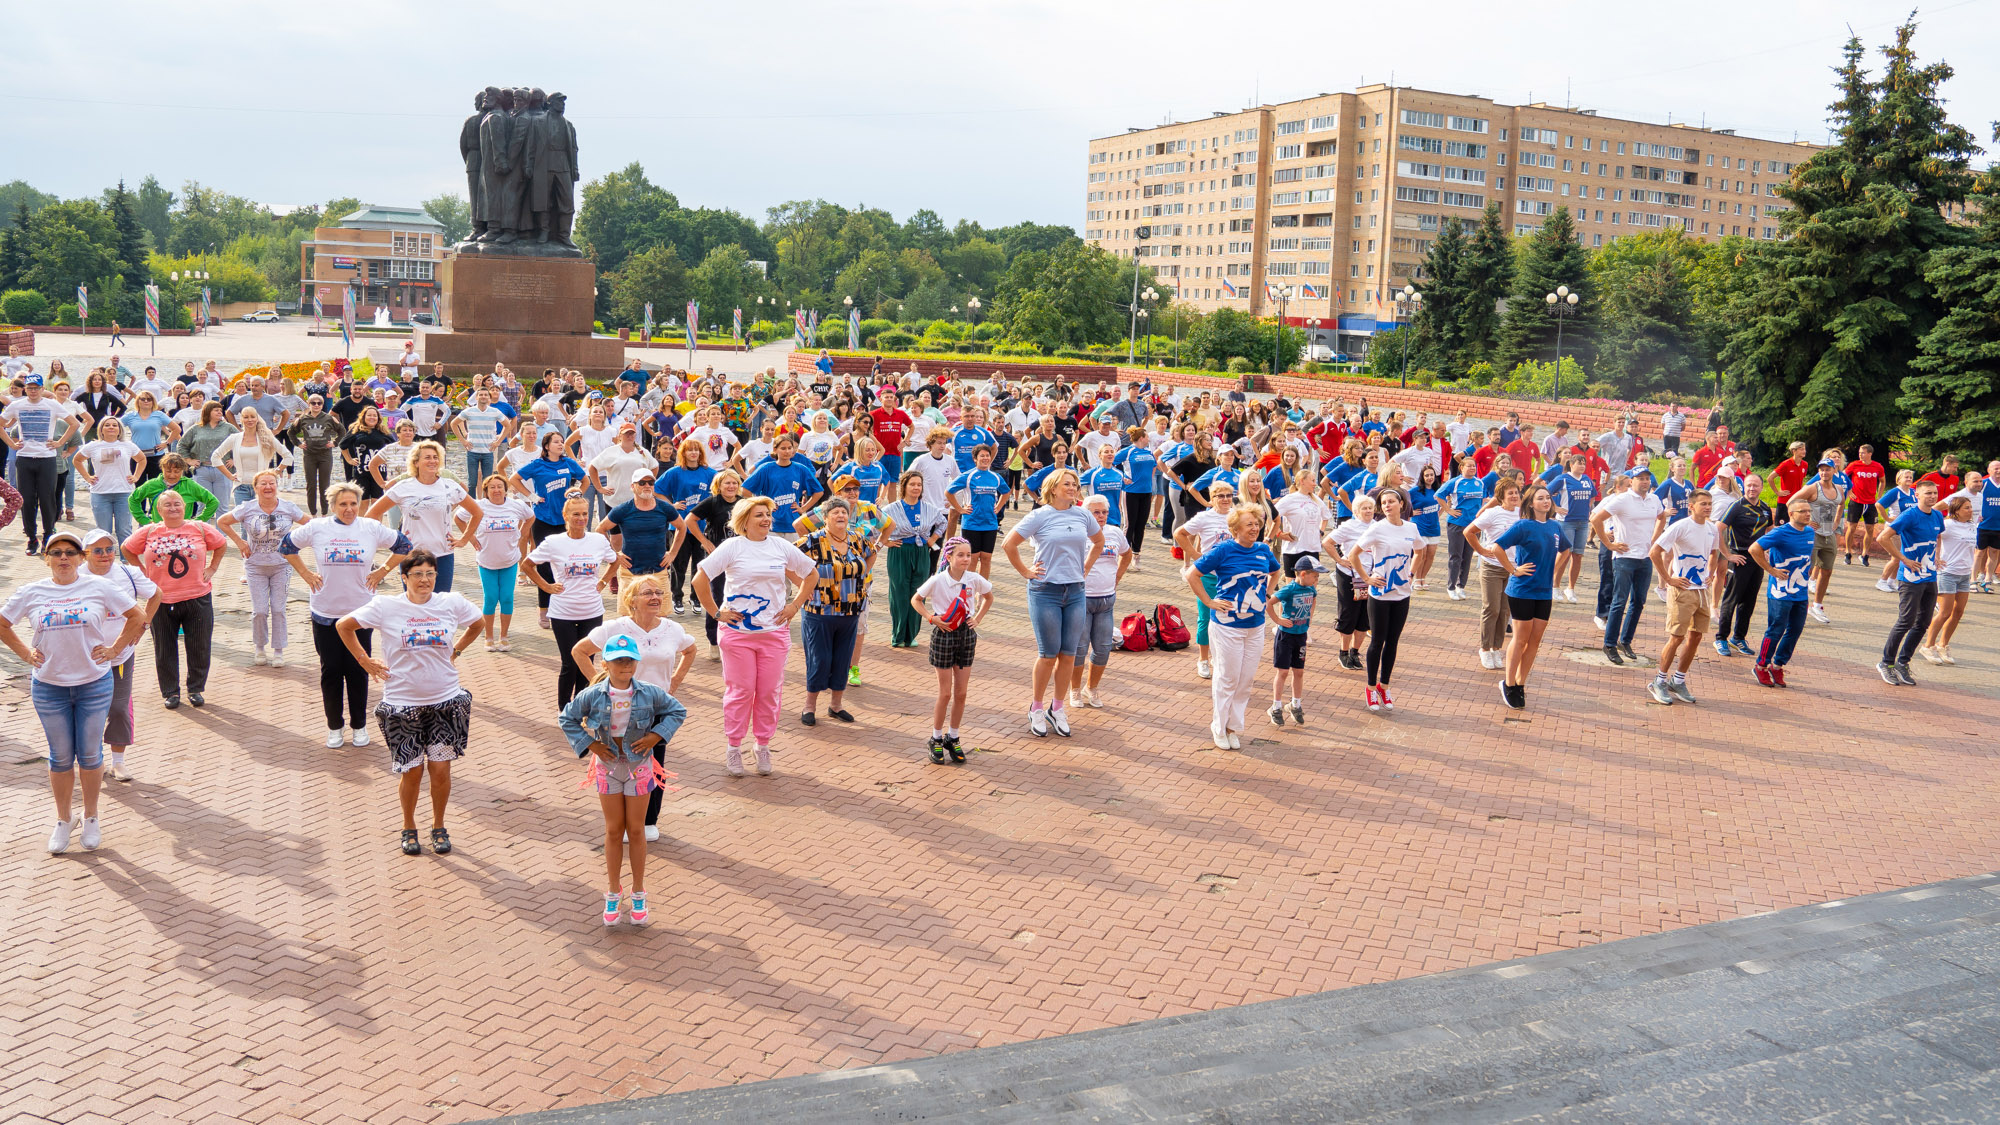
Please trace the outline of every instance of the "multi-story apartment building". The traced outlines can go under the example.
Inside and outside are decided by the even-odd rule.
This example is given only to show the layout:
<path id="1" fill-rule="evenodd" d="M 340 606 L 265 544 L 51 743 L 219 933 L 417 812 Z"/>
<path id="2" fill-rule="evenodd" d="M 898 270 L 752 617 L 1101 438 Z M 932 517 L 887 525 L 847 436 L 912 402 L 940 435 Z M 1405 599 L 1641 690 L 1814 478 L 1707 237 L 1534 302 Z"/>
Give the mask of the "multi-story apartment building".
<path id="1" fill-rule="evenodd" d="M 1512 233 L 1531 233 L 1558 207 L 1569 207 L 1584 245 L 1600 247 L 1622 235 L 1679 226 L 1695 237 L 1777 238 L 1779 201 L 1772 189 L 1817 147 L 1738 136 L 1730 130 L 1623 120 L 1541 103 L 1515 107 L 1476 97 L 1372 84 L 1360 89 L 1126 132 L 1089 142 L 1084 237 L 1092 245 L 1146 261 L 1173 294 L 1204 310 L 1231 307 L 1313 329 L 1314 340 L 1351 353 L 1365 350 L 1368 336 L 1401 318 L 1393 294 L 1422 279 L 1422 263 L 1442 223 L 1453 217 L 1471 225 L 1490 201 L 1498 204 Z"/>
<path id="2" fill-rule="evenodd" d="M 439 302 L 436 269 L 447 251 L 443 226 L 420 207 L 371 204 L 341 219 L 336 226 L 315 228 L 314 238 L 301 243 L 300 309 L 310 315 L 315 295 L 320 295 L 328 316 L 337 316 L 350 289 L 357 304 L 357 320 L 373 320 L 378 310 L 387 310 L 391 321 L 407 323 L 414 317 L 434 318 Z"/>

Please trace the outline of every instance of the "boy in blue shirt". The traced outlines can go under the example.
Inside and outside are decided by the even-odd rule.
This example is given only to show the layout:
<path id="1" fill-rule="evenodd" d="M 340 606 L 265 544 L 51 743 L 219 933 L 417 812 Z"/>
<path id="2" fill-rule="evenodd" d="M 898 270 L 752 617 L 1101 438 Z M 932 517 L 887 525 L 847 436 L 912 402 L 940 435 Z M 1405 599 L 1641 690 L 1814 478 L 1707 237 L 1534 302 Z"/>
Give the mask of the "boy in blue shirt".
<path id="1" fill-rule="evenodd" d="M 983 426 L 985 418 L 984 412 L 976 408 L 967 408 L 961 417 L 961 425 L 953 432 L 953 450 L 959 472 L 964 474 L 975 468 L 974 451 L 982 446 L 993 447 L 997 444 L 994 434 Z"/>
<path id="2" fill-rule="evenodd" d="M 1012 495 L 1004 477 L 990 469 L 995 451 L 993 445 L 983 445 L 973 451 L 975 467 L 956 478 L 947 488 L 947 499 L 953 514 L 962 516 L 961 532 L 970 546 L 974 568 L 984 577 L 990 577 L 991 558 L 1000 525 L 1000 512 Z"/>
<path id="3" fill-rule="evenodd" d="M 1474 457 L 1468 453 L 1458 456 L 1459 472 L 1443 484 L 1435 495 L 1445 519 L 1448 554 L 1447 596 L 1453 600 L 1465 600 L 1465 585 L 1471 573 L 1472 550 L 1464 537 L 1464 530 L 1481 511 L 1485 493 L 1482 483 L 1473 473 Z"/>
<path id="4" fill-rule="evenodd" d="M 1267 713 L 1273 725 L 1283 726 L 1286 707 L 1284 686 L 1289 672 L 1290 682 L 1289 708 L 1294 724 L 1304 725 L 1302 695 L 1305 664 L 1304 653 L 1316 599 L 1316 588 L 1320 576 L 1328 569 L 1311 555 L 1303 555 L 1296 561 L 1293 578 L 1279 589 L 1272 599 L 1269 616 L 1278 627 L 1273 652 L 1274 674 L 1271 703 Z"/>

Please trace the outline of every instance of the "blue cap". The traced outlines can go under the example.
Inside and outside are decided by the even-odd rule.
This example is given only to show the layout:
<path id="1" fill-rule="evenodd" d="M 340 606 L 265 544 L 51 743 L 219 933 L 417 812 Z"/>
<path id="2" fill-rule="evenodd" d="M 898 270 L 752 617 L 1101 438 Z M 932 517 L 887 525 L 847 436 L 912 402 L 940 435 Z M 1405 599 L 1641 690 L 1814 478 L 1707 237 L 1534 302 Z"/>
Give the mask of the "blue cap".
<path id="1" fill-rule="evenodd" d="M 41 386 L 44 384 L 44 379 L 39 373 L 30 373 L 24 376 L 23 381 L 24 385 Z"/>
<path id="2" fill-rule="evenodd" d="M 1836 461 L 1831 458 L 1821 460 L 1818 464 L 1819 467 L 1838 467 Z"/>
<path id="3" fill-rule="evenodd" d="M 637 642 L 628 635 L 621 635 L 612 639 L 602 651 L 602 659 L 607 662 L 622 659 L 637 661 L 641 655 Z"/>
<path id="4" fill-rule="evenodd" d="M 1627 470 L 1624 475 L 1627 477 L 1636 477 L 1641 475 L 1652 476 L 1652 470 L 1647 466 L 1636 466 Z"/>

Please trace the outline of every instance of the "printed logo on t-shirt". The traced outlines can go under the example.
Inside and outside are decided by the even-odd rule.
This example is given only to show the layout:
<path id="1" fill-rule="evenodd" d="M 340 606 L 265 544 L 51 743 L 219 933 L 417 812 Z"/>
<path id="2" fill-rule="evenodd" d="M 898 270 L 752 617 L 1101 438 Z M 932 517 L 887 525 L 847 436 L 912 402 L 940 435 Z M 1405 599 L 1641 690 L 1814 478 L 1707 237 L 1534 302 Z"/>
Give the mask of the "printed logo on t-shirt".
<path id="1" fill-rule="evenodd" d="M 756 594 L 732 593 L 725 598 L 725 607 L 735 610 L 742 614 L 741 620 L 728 627 L 743 631 L 760 631 L 766 628 L 768 623 L 759 621 L 759 616 L 767 612 L 771 604 L 769 599 Z"/>
<path id="2" fill-rule="evenodd" d="M 402 629 L 402 643 L 406 649 L 444 648 L 449 646 L 451 637 L 451 626 L 442 620 L 434 618 L 412 618 Z"/>
<path id="3" fill-rule="evenodd" d="M 1216 615 L 1217 620 L 1227 622 L 1253 619 L 1262 614 L 1266 603 L 1267 576 L 1261 571 L 1248 571 L 1230 576 L 1218 585 L 1215 598 L 1227 607 Z"/>
<path id="4" fill-rule="evenodd" d="M 1675 556 L 1673 567 L 1677 575 L 1688 582 L 1693 589 L 1707 589 L 1706 581 L 1710 556 L 1704 553 L 1679 553 Z"/>
<path id="5" fill-rule="evenodd" d="M 1771 577 L 1768 581 L 1768 595 L 1774 598 L 1784 600 L 1806 592 L 1809 588 L 1812 568 L 1810 552 L 1803 552 L 1798 555 L 1786 557 L 1771 556 L 1770 560 L 1773 566 L 1783 572 L 1783 578 Z"/>
<path id="6" fill-rule="evenodd" d="M 40 630 L 74 628 L 86 626 L 92 623 L 92 614 L 87 603 L 79 601 L 49 603 L 43 607 L 36 621 L 36 627 Z"/>
<path id="7" fill-rule="evenodd" d="M 347 540 L 336 540 L 325 545 L 322 549 L 322 565 L 365 565 L 372 560 L 372 550 L 357 541 Z"/>

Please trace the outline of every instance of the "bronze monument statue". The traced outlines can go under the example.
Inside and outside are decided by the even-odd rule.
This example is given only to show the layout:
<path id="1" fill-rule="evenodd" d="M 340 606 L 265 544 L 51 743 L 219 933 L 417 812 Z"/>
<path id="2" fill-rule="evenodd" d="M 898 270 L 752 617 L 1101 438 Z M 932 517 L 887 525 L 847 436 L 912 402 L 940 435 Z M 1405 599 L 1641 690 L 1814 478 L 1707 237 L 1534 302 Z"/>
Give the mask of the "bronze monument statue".
<path id="1" fill-rule="evenodd" d="M 565 117 L 566 97 L 560 92 L 547 96 L 537 87 L 489 87 L 474 97 L 475 113 L 462 127 L 460 145 L 468 179 L 473 232 L 455 249 L 462 254 L 580 257 L 582 252 L 572 242 L 578 153 L 575 130 Z"/>

